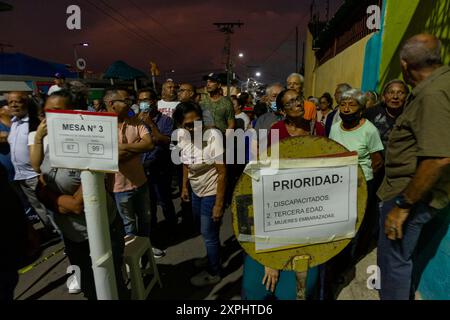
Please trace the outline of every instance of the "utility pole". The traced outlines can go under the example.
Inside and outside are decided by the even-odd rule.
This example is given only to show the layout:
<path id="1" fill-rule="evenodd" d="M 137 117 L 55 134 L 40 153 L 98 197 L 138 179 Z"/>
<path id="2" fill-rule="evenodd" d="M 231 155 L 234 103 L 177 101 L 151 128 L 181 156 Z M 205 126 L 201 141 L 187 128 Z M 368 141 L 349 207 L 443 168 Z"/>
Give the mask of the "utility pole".
<path id="1" fill-rule="evenodd" d="M 302 57 L 302 68 L 300 73 L 303 75 L 305 74 L 305 42 L 303 41 Z"/>
<path id="2" fill-rule="evenodd" d="M 299 30 L 297 25 L 296 30 L 296 52 L 295 57 L 296 61 L 296 65 L 295 69 L 298 74 L 299 70 Z"/>
<path id="3" fill-rule="evenodd" d="M 232 70 L 231 47 L 231 36 L 234 32 L 234 27 L 239 27 L 239 28 L 245 24 L 240 22 L 222 23 L 214 23 L 215 26 L 217 26 L 219 31 L 225 34 L 225 42 L 224 51 L 227 58 L 226 66 L 227 76 L 227 96 L 230 97 L 231 93 L 231 84 Z"/>

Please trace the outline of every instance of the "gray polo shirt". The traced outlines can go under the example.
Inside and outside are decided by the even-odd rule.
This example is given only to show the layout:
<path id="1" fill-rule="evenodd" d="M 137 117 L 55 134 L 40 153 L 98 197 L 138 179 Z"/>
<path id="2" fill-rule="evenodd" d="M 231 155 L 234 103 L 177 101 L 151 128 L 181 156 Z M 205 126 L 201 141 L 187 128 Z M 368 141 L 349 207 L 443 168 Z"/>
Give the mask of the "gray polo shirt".
<path id="1" fill-rule="evenodd" d="M 48 188 L 53 192 L 65 195 L 74 195 L 81 185 L 81 171 L 68 169 L 52 168 L 50 164 L 49 152 L 47 150 L 41 167 L 41 171 Z M 61 231 L 64 237 L 74 242 L 82 242 L 88 239 L 86 221 L 84 213 L 80 215 L 70 214 L 63 214 L 55 213 L 54 219 Z M 110 195 L 107 192 L 107 211 L 110 224 L 113 223 L 116 216 L 116 207 L 114 202 Z"/>

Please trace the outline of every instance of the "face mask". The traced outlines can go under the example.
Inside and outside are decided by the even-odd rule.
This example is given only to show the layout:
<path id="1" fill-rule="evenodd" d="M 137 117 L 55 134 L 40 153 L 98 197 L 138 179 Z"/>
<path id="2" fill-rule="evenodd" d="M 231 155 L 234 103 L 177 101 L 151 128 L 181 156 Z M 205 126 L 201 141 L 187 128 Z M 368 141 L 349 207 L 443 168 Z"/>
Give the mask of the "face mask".
<path id="1" fill-rule="evenodd" d="M 194 131 L 194 122 L 192 122 L 184 124 L 184 128 L 189 131 L 191 132 Z"/>
<path id="2" fill-rule="evenodd" d="M 271 103 L 270 107 L 273 112 L 277 112 L 278 111 L 277 107 L 276 102 L 271 102 Z"/>
<path id="3" fill-rule="evenodd" d="M 358 125 L 361 118 L 361 116 L 360 112 L 355 112 L 357 113 L 348 114 L 340 113 L 340 116 L 343 122 L 345 128 L 353 128 L 357 126 Z"/>
<path id="4" fill-rule="evenodd" d="M 139 105 L 140 111 L 143 112 L 150 112 L 151 106 L 149 102 L 141 102 Z"/>

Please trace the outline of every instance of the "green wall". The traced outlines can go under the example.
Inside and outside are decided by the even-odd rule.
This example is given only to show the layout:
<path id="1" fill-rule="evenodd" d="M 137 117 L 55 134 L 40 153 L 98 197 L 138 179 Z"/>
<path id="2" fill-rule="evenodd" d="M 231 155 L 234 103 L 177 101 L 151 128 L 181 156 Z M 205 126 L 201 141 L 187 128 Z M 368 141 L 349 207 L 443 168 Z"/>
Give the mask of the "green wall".
<path id="1" fill-rule="evenodd" d="M 416 34 L 426 32 L 436 35 L 441 39 L 443 45 L 442 52 L 444 56 L 446 65 L 450 63 L 450 0 L 385 0 L 387 5 L 384 23 L 383 45 L 380 72 L 380 90 L 385 83 L 395 78 L 401 77 L 401 73 L 399 59 L 399 51 L 402 43 L 407 39 Z"/>

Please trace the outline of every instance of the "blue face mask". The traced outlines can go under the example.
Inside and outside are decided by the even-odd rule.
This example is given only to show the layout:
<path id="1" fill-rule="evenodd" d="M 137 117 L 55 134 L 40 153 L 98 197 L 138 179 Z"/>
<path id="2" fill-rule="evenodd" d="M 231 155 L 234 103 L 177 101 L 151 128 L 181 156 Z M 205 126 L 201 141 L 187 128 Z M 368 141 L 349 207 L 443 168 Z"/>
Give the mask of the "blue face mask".
<path id="1" fill-rule="evenodd" d="M 277 108 L 276 102 L 271 102 L 271 103 L 270 107 L 272 111 L 277 112 L 278 111 Z"/>
<path id="2" fill-rule="evenodd" d="M 150 112 L 151 106 L 149 102 L 141 102 L 139 105 L 140 111 L 143 112 Z"/>

